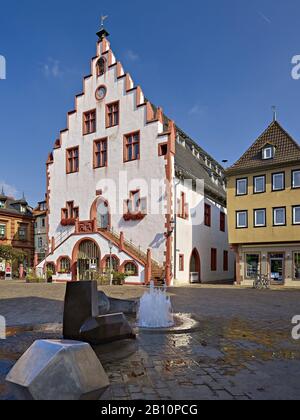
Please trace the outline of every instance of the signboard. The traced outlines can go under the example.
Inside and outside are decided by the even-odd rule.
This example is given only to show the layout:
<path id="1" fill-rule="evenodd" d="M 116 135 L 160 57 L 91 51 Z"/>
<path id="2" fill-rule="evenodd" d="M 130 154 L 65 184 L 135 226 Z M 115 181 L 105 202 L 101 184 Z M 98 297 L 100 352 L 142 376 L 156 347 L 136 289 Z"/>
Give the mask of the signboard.
<path id="1" fill-rule="evenodd" d="M 7 265 L 6 268 L 5 273 L 5 277 L 7 278 L 11 278 L 12 276 L 12 269 L 10 265 Z"/>

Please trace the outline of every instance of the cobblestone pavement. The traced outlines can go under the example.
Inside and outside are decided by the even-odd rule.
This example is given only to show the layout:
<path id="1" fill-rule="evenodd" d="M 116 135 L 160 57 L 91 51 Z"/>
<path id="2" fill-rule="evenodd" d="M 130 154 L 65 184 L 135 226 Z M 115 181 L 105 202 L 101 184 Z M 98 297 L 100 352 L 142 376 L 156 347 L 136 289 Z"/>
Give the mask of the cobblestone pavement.
<path id="1" fill-rule="evenodd" d="M 203 400 L 300 399 L 300 341 L 293 341 L 291 337 L 292 317 L 300 312 L 300 290 L 256 291 L 231 287 L 196 286 L 189 288 L 176 288 L 170 289 L 173 305 L 176 312 L 192 313 L 200 323 L 199 331 L 188 334 L 139 334 L 136 342 L 123 342 L 122 347 L 126 353 L 127 345 L 129 349 L 126 359 L 118 358 L 119 343 L 112 351 L 117 357 L 113 360 L 108 360 L 99 350 L 98 354 L 110 378 L 111 386 L 102 399 L 174 400 L 178 399 Z M 0 315 L 7 316 L 8 325 L 61 322 L 62 310 L 62 303 L 65 287 L 61 285 L 28 285 L 11 283 L 7 284 L 0 283 Z M 0 341 L 0 399 L 12 398 L 4 383 L 5 375 L 21 355 L 36 338 L 59 338 L 60 330 L 53 332 L 30 332 L 17 334 L 17 331 L 9 330 L 10 334 L 7 340 Z M 134 287 L 116 288 L 104 290 L 111 296 L 127 298 L 138 298 L 145 290 Z"/>

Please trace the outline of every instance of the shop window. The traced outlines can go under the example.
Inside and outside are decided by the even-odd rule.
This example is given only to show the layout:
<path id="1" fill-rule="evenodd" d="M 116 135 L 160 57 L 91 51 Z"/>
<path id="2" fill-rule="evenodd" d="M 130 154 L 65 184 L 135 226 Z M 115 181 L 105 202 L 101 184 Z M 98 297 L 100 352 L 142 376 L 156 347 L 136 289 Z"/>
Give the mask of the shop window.
<path id="1" fill-rule="evenodd" d="M 294 252 L 294 279 L 296 280 L 300 280 L 300 252 L 296 252 L 295 254 Z"/>
<path id="2" fill-rule="evenodd" d="M 251 279 L 252 279 L 256 278 L 259 273 L 260 259 L 260 255 L 258 254 L 247 254 L 246 257 L 246 278 Z"/>

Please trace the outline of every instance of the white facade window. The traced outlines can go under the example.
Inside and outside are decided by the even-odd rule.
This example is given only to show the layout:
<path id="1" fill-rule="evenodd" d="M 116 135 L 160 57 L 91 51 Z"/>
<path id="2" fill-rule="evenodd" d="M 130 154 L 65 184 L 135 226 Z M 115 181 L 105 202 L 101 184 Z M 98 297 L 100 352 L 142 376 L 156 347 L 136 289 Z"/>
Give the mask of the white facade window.
<path id="1" fill-rule="evenodd" d="M 280 191 L 285 189 L 285 174 L 283 173 L 272 174 L 272 190 L 275 191 Z"/>
<path id="2" fill-rule="evenodd" d="M 295 188 L 300 188 L 300 170 L 296 170 L 298 171 L 293 171 L 292 174 L 292 187 Z"/>
<path id="3" fill-rule="evenodd" d="M 41 248 L 43 247 L 43 239 L 42 238 L 38 238 L 38 247 Z"/>
<path id="4" fill-rule="evenodd" d="M 240 196 L 243 195 L 247 195 L 248 191 L 248 179 L 246 178 L 242 179 L 238 179 L 236 183 L 236 195 Z"/>
<path id="5" fill-rule="evenodd" d="M 264 161 L 265 160 L 273 159 L 274 157 L 274 148 L 270 146 L 271 147 L 268 147 L 264 148 L 262 153 L 263 157 Z"/>
<path id="6" fill-rule="evenodd" d="M 274 209 L 273 210 L 273 216 L 274 226 L 282 226 L 286 225 L 286 208 L 276 208 Z"/>
<path id="7" fill-rule="evenodd" d="M 300 223 L 300 206 L 295 206 L 293 209 L 293 224 L 295 225 L 299 225 Z"/>
<path id="8" fill-rule="evenodd" d="M 237 212 L 237 228 L 247 228 L 248 226 L 248 212 L 246 211 L 239 211 L 241 212 Z"/>
<path id="9" fill-rule="evenodd" d="M 266 180 L 265 176 L 260 176 L 258 177 L 254 177 L 254 193 L 264 193 L 266 189 Z"/>
<path id="10" fill-rule="evenodd" d="M 257 227 L 265 227 L 266 225 L 266 210 L 264 209 L 259 209 L 254 211 L 254 226 Z"/>

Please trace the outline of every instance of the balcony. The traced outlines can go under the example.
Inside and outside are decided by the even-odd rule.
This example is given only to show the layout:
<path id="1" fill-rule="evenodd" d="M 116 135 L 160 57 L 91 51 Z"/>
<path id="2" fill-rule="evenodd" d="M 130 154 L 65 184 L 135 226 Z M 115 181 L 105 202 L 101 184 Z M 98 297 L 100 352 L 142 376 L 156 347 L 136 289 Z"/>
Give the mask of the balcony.
<path id="1" fill-rule="evenodd" d="M 123 217 L 125 221 L 139 221 L 143 220 L 146 216 L 146 214 L 142 212 L 133 213 L 129 213 L 129 212 L 125 214 L 124 213 Z"/>
<path id="2" fill-rule="evenodd" d="M 124 213 L 123 217 L 125 221 L 140 221 L 144 219 L 147 215 L 147 199 L 145 198 L 141 198 L 136 201 L 134 199 L 132 195 L 132 198 L 128 200 L 125 201 L 124 206 Z"/>
<path id="3" fill-rule="evenodd" d="M 77 220 L 75 224 L 75 233 L 78 234 L 85 234 L 96 233 L 97 231 L 97 223 L 96 219 L 94 220 L 83 221 L 79 221 Z"/>
<path id="4" fill-rule="evenodd" d="M 67 219 L 62 219 L 61 221 L 61 225 L 65 227 L 68 226 L 75 226 L 76 224 L 76 218 L 69 218 Z"/>

